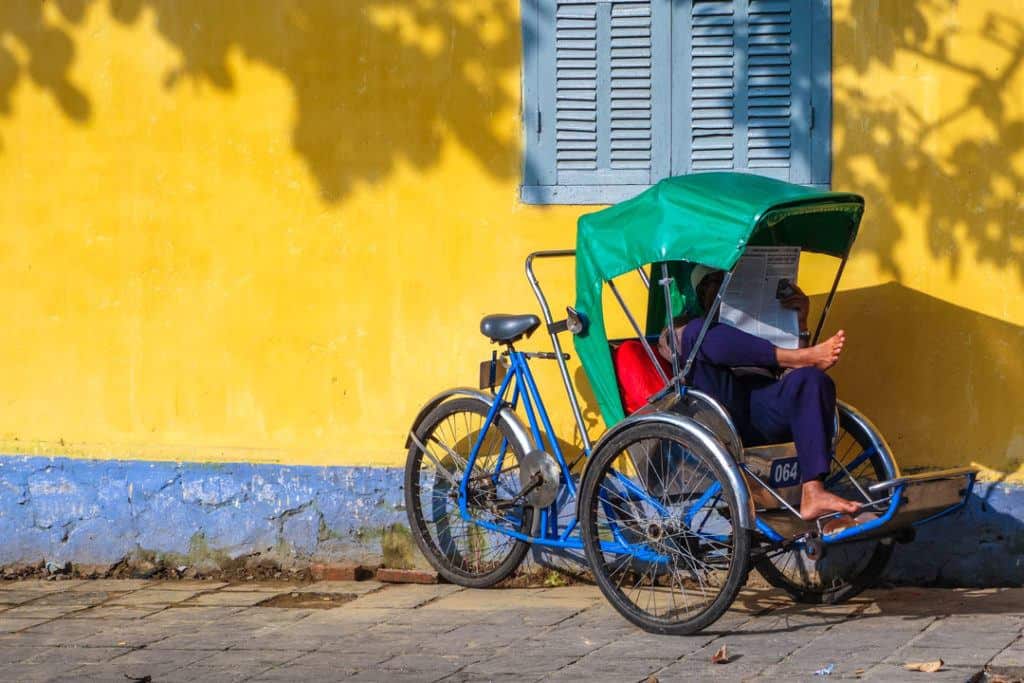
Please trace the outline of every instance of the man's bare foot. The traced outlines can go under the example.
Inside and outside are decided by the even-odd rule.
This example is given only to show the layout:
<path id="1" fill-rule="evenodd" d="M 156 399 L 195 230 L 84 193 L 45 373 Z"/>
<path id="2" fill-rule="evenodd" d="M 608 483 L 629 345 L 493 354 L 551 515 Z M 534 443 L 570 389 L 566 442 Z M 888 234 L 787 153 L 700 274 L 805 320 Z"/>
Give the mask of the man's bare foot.
<path id="1" fill-rule="evenodd" d="M 803 483 L 800 510 L 800 517 L 806 521 L 810 521 L 827 514 L 837 512 L 847 514 L 856 514 L 860 509 L 860 504 L 840 497 L 825 490 L 823 482 L 816 480 Z"/>
<path id="2" fill-rule="evenodd" d="M 822 370 L 827 370 L 833 366 L 838 360 L 845 342 L 845 332 L 841 330 L 823 342 L 812 347 L 805 349 L 808 356 L 809 364 L 814 366 Z"/>
<path id="3" fill-rule="evenodd" d="M 796 349 L 776 348 L 776 358 L 780 367 L 789 368 L 816 367 L 821 370 L 829 370 L 838 360 L 845 342 L 845 332 L 841 330 L 823 342 L 811 347 Z"/>

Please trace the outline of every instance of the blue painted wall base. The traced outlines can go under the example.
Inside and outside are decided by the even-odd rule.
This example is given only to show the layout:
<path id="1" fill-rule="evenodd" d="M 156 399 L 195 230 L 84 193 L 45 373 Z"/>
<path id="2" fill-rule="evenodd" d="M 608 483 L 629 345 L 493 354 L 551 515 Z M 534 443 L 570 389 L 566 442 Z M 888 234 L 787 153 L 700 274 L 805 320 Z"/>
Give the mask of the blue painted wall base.
<path id="1" fill-rule="evenodd" d="M 263 465 L 105 461 L 36 457 L 1 457 L 0 462 L 0 564 L 45 561 L 90 564 L 113 563 L 138 550 L 184 556 L 179 560 L 229 558 L 265 552 L 280 557 L 366 560 L 379 557 L 381 528 L 405 518 L 402 503 L 402 473 L 400 469 L 357 467 L 314 467 Z"/>
<path id="2" fill-rule="evenodd" d="M 0 456 L 0 565 L 43 561 L 92 565 L 113 564 L 142 550 L 189 563 L 207 563 L 253 554 L 302 563 L 317 560 L 375 562 L 381 557 L 381 533 L 390 523 L 405 523 L 401 468 L 338 467 L 102 461 L 61 458 Z M 968 586 L 1021 585 L 1024 581 L 1024 487 L 979 483 L 965 510 L 921 528 L 914 543 L 898 547 L 886 578 L 899 583 Z"/>

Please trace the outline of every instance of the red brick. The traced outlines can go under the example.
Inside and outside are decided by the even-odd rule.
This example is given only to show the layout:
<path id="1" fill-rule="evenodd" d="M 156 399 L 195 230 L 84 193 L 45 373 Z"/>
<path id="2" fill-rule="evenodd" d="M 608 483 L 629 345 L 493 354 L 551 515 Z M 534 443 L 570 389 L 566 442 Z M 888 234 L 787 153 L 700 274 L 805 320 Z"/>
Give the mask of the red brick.
<path id="1" fill-rule="evenodd" d="M 433 571 L 413 569 L 411 570 L 386 568 L 382 567 L 377 569 L 376 574 L 376 579 L 383 582 L 398 583 L 435 584 L 439 582 L 439 578 L 437 573 Z"/>
<path id="2" fill-rule="evenodd" d="M 349 581 L 360 581 L 373 578 L 374 572 L 373 568 L 362 565 L 350 563 L 313 563 L 310 568 L 312 576 L 316 580 Z"/>

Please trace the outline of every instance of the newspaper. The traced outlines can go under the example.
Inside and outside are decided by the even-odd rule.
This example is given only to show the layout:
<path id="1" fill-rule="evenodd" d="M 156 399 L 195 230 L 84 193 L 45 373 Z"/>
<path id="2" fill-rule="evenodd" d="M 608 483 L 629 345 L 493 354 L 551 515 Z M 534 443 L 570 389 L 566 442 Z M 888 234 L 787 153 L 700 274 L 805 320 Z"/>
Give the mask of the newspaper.
<path id="1" fill-rule="evenodd" d="M 722 301 L 720 320 L 756 336 L 763 338 L 781 348 L 797 348 L 799 344 L 799 323 L 797 311 L 782 307 L 777 296 L 780 280 L 787 280 L 795 286 L 800 254 L 800 247 L 776 246 L 772 247 L 748 247 L 745 254 L 738 263 L 731 281 Z"/>

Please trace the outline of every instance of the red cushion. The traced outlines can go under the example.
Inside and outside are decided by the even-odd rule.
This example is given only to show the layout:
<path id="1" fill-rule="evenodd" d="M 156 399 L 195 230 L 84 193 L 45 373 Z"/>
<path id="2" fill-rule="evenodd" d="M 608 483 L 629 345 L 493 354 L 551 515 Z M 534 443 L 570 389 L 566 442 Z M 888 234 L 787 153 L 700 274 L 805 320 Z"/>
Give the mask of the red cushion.
<path id="1" fill-rule="evenodd" d="M 624 341 L 612 350 L 612 357 L 621 397 L 626 414 L 631 414 L 645 404 L 650 396 L 663 388 L 665 384 L 639 340 L 633 339 Z M 671 366 L 655 354 L 667 375 L 671 375 Z"/>

